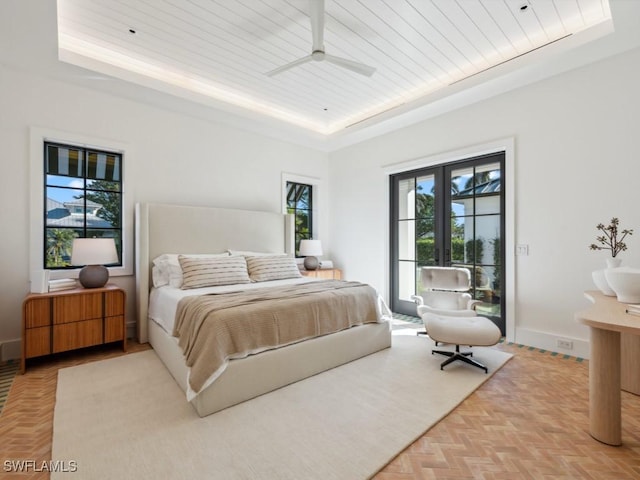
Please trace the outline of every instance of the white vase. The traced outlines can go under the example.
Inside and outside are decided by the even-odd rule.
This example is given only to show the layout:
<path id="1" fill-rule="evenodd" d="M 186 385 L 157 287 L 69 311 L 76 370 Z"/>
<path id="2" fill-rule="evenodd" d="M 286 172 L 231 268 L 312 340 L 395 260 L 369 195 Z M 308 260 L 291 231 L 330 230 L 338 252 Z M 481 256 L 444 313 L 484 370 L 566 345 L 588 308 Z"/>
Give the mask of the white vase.
<path id="1" fill-rule="evenodd" d="M 605 273 L 606 270 L 620 267 L 621 259 L 617 258 L 606 258 L 607 269 L 603 269 L 597 270 L 592 272 L 592 277 L 595 285 L 604 295 L 609 296 L 616 296 L 616 292 L 612 289 L 607 280 Z"/>
<path id="2" fill-rule="evenodd" d="M 620 267 L 621 263 L 621 259 L 619 258 L 611 257 L 613 258 L 607 258 L 606 260 L 607 268 L 616 268 Z"/>
<path id="3" fill-rule="evenodd" d="M 618 301 L 625 303 L 635 304 L 640 303 L 640 269 L 636 269 L 627 267 L 608 269 L 605 272 L 605 277 L 609 286 L 616 294 Z"/>

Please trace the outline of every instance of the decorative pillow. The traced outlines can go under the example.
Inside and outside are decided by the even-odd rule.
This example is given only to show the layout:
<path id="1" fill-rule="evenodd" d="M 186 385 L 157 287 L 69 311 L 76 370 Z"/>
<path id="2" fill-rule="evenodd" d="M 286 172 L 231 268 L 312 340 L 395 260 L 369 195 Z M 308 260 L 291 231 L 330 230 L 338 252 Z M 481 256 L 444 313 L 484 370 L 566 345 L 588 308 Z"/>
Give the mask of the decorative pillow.
<path id="1" fill-rule="evenodd" d="M 300 271 L 294 258 L 282 255 L 262 255 L 258 256 L 245 256 L 250 279 L 257 282 L 273 280 L 301 277 Z"/>
<path id="2" fill-rule="evenodd" d="M 180 255 L 178 257 L 182 270 L 183 280 L 182 289 L 200 288 L 200 287 L 224 285 L 250 283 L 245 258 L 240 256 L 208 257 L 192 257 Z"/>
<path id="3" fill-rule="evenodd" d="M 166 283 L 173 287 L 178 288 L 182 288 L 183 278 L 182 270 L 178 258 L 179 254 L 163 254 L 153 259 L 153 265 L 159 269 L 158 278 L 161 283 L 166 278 Z M 207 258 L 218 257 L 228 257 L 229 253 L 225 252 L 224 253 L 210 254 L 183 254 L 187 257 Z"/>

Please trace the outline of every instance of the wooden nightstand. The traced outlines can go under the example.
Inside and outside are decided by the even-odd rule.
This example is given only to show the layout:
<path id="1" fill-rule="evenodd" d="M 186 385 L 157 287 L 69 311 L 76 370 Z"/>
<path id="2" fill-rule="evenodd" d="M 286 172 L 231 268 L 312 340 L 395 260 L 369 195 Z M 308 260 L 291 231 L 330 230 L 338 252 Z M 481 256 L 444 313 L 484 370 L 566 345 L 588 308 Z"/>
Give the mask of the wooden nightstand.
<path id="1" fill-rule="evenodd" d="M 305 276 L 320 278 L 327 279 L 338 279 L 338 280 L 342 279 L 342 273 L 340 269 L 331 268 L 333 269 L 302 270 L 301 271 L 302 275 Z"/>
<path id="2" fill-rule="evenodd" d="M 28 294 L 23 303 L 22 349 L 21 374 L 25 371 L 27 359 L 85 347 L 114 342 L 122 342 L 122 349 L 126 351 L 125 292 L 114 285 L 108 284 L 104 287 L 91 289 L 79 288 L 39 294 Z"/>

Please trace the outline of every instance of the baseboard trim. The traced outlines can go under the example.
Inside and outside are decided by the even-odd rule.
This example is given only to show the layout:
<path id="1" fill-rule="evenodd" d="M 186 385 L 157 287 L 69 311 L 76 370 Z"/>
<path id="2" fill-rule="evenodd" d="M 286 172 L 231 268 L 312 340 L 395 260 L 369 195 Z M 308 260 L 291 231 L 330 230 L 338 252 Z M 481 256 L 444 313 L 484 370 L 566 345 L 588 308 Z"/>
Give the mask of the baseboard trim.
<path id="1" fill-rule="evenodd" d="M 588 340 L 554 334 L 528 329 L 518 328 L 516 334 L 516 339 L 515 343 L 521 344 L 541 349 L 577 357 L 588 359 L 590 349 Z M 572 349 L 562 348 L 558 346 L 558 340 L 570 341 L 573 345 Z"/>
<path id="2" fill-rule="evenodd" d="M 16 339 L 0 342 L 0 360 L 4 362 L 5 361 L 19 359 L 21 358 L 21 339 Z"/>

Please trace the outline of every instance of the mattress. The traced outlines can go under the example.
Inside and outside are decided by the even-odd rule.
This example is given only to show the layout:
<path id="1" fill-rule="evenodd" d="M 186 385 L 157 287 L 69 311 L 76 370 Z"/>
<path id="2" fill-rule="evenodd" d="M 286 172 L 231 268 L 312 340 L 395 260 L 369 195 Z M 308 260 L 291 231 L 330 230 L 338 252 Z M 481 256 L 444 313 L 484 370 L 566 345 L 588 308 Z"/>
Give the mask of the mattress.
<path id="1" fill-rule="evenodd" d="M 308 277 L 297 277 L 288 279 L 242 284 L 218 286 L 184 290 L 166 285 L 158 288 L 153 287 L 150 294 L 149 307 L 149 318 L 161 326 L 168 334 L 172 334 L 175 321 L 177 306 L 180 300 L 185 297 L 209 294 L 217 294 L 275 286 L 291 285 L 315 281 L 319 279 Z"/>

